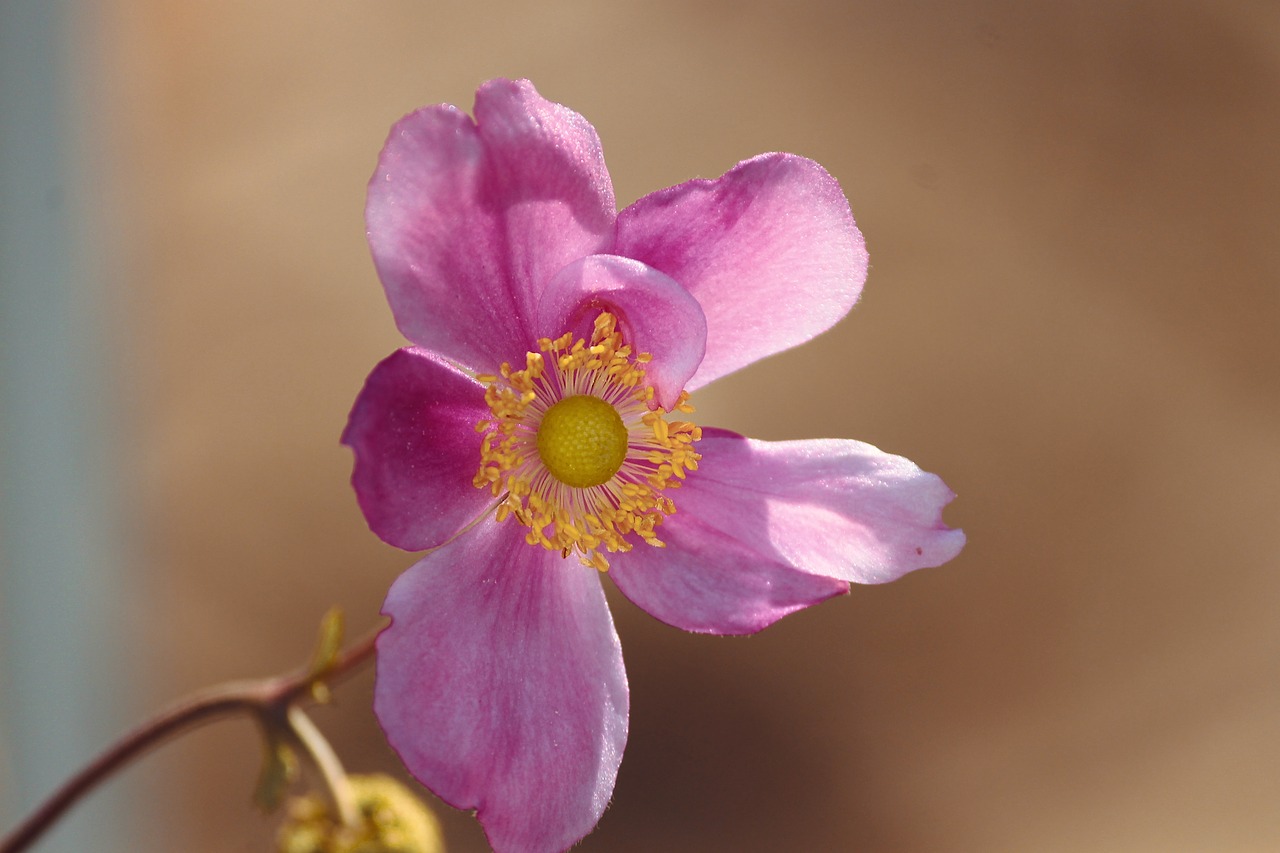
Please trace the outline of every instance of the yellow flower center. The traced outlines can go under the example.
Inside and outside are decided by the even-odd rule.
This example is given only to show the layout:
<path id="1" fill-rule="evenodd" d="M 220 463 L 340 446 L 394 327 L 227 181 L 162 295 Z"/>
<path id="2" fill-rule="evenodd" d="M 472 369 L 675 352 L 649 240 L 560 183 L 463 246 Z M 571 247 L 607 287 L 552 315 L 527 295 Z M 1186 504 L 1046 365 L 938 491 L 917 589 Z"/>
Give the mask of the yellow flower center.
<path id="1" fill-rule="evenodd" d="M 623 464 L 628 449 L 628 433 L 616 409 L 601 399 L 590 395 L 576 395 L 561 400 L 550 407 L 543 416 L 537 432 L 537 447 L 540 458 L 552 475 L 566 485 L 580 488 L 600 485 L 612 478 Z"/>
<path id="2" fill-rule="evenodd" d="M 584 564 L 606 571 L 609 563 L 601 552 L 628 552 L 637 538 L 653 546 L 663 546 L 654 529 L 677 508 L 665 491 L 676 489 L 701 458 L 692 448 L 702 430 L 685 421 L 666 421 L 663 412 L 650 409 L 655 394 L 645 380 L 646 353 L 635 353 L 624 343 L 613 316 L 604 312 L 596 319 L 590 340 L 574 339 L 573 333 L 538 341 L 540 352 L 528 352 L 522 371 L 502 363 L 499 375 L 478 375 L 488 386 L 484 397 L 492 415 L 475 425 L 482 434 L 480 467 L 472 483 L 478 488 L 489 488 L 499 500 L 497 522 L 512 518 L 529 529 L 525 541 L 567 555 L 576 551 Z M 693 411 L 682 391 L 675 409 L 687 413 Z"/>

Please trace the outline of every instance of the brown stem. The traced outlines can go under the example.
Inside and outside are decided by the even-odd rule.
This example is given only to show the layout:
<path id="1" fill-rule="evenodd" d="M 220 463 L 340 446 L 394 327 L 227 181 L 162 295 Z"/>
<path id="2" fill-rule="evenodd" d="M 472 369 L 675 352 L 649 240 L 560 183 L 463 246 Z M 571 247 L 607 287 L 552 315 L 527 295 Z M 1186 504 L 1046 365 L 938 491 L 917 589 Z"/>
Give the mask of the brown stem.
<path id="1" fill-rule="evenodd" d="M 285 714 L 290 705 L 309 696 L 317 682 L 334 683 L 344 678 L 372 657 L 379 628 L 336 656 L 331 664 L 318 673 L 308 666 L 286 675 L 257 680 L 235 681 L 197 692 L 173 705 L 124 735 L 105 751 L 71 777 L 0 843 L 0 853 L 18 853 L 28 847 L 70 807 L 99 783 L 166 738 L 233 714 L 245 712 L 265 719 L 272 714 Z"/>

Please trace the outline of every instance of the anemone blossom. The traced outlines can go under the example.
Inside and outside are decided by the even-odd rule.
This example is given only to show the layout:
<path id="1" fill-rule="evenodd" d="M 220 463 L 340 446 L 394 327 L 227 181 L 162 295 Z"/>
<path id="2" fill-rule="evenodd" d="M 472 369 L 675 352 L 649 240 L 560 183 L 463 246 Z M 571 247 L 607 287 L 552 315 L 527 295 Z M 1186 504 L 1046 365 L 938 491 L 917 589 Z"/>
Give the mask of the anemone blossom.
<path id="1" fill-rule="evenodd" d="M 794 611 L 847 592 L 851 583 L 878 583 L 952 559 L 965 539 L 940 520 L 951 493 L 941 480 L 905 459 L 852 440 L 765 442 L 691 424 L 689 393 L 754 361 L 807 341 L 843 318 L 860 295 L 868 264 L 863 241 L 837 182 L 814 161 L 778 152 L 751 158 L 715 180 L 695 180 L 650 194 L 618 213 L 596 130 L 576 112 L 541 98 L 529 82 L 494 80 L 477 90 L 473 119 L 451 105 L 426 106 L 394 125 L 369 186 L 366 219 L 373 259 L 399 329 L 413 344 L 376 365 L 354 406 L 342 441 L 355 452 L 353 484 L 370 527 L 392 546 L 428 553 L 392 585 L 383 608 L 392 624 L 379 636 L 375 712 L 390 742 L 414 776 L 449 804 L 476 812 L 495 851 L 562 851 L 593 829 L 611 795 L 627 735 L 629 685 L 600 579 L 606 571 L 627 598 L 664 623 L 714 635 L 753 633 Z"/>

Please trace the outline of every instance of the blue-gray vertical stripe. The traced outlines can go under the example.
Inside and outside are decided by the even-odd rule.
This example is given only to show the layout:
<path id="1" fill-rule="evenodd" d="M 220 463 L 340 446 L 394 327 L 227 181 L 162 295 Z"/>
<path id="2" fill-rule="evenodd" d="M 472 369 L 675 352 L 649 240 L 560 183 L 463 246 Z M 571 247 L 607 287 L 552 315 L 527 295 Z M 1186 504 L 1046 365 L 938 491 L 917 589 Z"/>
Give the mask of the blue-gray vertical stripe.
<path id="1" fill-rule="evenodd" d="M 0 829 L 4 830 L 120 731 L 119 700 L 129 673 L 117 603 L 129 584 L 123 575 L 113 483 L 110 330 L 102 324 L 104 296 L 86 235 L 84 183 L 76 135 L 91 132 L 76 113 L 76 98 L 83 95 L 86 69 L 73 63 L 69 38 L 71 15 L 92 9 L 70 1 L 0 0 L 0 743 Z M 97 793 L 36 849 L 119 851 L 122 790 Z"/>

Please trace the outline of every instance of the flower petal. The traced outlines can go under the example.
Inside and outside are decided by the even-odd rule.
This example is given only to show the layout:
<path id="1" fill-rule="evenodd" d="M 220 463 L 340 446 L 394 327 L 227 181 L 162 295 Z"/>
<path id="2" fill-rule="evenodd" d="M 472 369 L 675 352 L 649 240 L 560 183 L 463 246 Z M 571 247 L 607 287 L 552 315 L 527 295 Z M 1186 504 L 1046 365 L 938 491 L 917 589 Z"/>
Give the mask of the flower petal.
<path id="1" fill-rule="evenodd" d="M 704 354 L 706 339 L 706 320 L 696 299 L 671 277 L 631 259 L 609 255 L 593 255 L 571 263 L 553 277 L 539 305 L 539 335 L 555 338 L 567 331 L 589 338 L 594 320 L 604 310 L 617 316 L 625 340 L 637 352 L 649 352 L 655 357 L 646 368 L 646 378 L 654 388 L 658 403 L 670 411 L 677 403 L 680 392 L 696 370 Z"/>
<path id="2" fill-rule="evenodd" d="M 680 491 L 677 514 L 670 517 L 657 531 L 668 547 L 660 549 L 639 545 L 630 552 L 610 555 L 610 573 L 619 589 L 635 604 L 659 620 L 683 630 L 725 635 L 755 633 L 786 615 L 849 591 L 848 582 L 809 574 L 792 567 L 768 550 L 761 551 L 736 538 L 734 514 L 740 510 L 729 506 L 704 513 L 702 509 L 686 511 L 685 490 Z"/>
<path id="3" fill-rule="evenodd" d="M 915 569 L 940 566 L 955 557 L 965 544 L 964 532 L 944 525 L 941 511 L 955 496 L 939 477 L 923 471 L 906 458 L 885 453 L 869 444 L 851 440 L 829 439 L 777 442 L 754 441 L 722 430 L 707 430 L 697 448 L 702 455 L 697 476 L 689 483 L 720 500 L 745 501 L 764 514 L 758 523 L 740 525 L 739 536 L 761 548 L 772 547 L 790 563 L 812 573 L 864 584 L 890 582 Z"/>
<path id="4" fill-rule="evenodd" d="M 867 444 L 843 439 L 761 443 L 721 430 L 704 430 L 699 468 L 673 496 L 678 510 L 657 529 L 669 546 L 662 552 L 644 548 L 613 556 L 610 574 L 626 596 L 655 617 L 681 628 L 716 633 L 742 633 L 758 630 L 790 612 L 847 589 L 847 582 L 876 583 L 892 580 L 914 569 L 939 565 L 953 558 L 965 543 L 963 531 L 948 529 L 941 521 L 941 509 L 953 496 L 940 479 L 901 457 L 888 455 Z"/>
<path id="5" fill-rule="evenodd" d="M 475 810 L 495 851 L 561 851 L 593 829 L 611 796 L 627 734 L 628 692 L 620 646 L 596 571 L 524 542 L 524 528 L 514 524 L 485 523 L 422 560 L 402 575 L 391 588 L 382 611 L 394 621 L 379 637 L 374 709 L 390 743 L 414 776 L 452 806 Z"/>
<path id="6" fill-rule="evenodd" d="M 452 105 L 435 105 L 406 116 L 392 130 L 369 185 L 366 218 L 368 239 L 376 267 L 401 332 L 411 341 L 482 372 L 492 372 L 502 360 L 519 362 L 532 344 L 532 319 L 545 281 L 569 261 L 600 250 L 609 238 L 617 208 L 598 137 L 590 124 L 577 113 L 541 98 L 528 81 L 494 80 L 477 90 L 474 122 Z"/>
<path id="7" fill-rule="evenodd" d="M 645 196 L 619 214 L 614 253 L 634 258 L 673 277 L 697 298 L 708 318 L 707 349 L 701 365 L 688 387 L 691 391 L 758 359 L 805 342 L 838 322 L 856 302 L 866 277 L 867 257 L 864 242 L 837 182 L 817 163 L 792 154 L 766 154 L 743 162 L 718 179 L 692 181 Z"/>
<path id="8" fill-rule="evenodd" d="M 480 437 L 474 429 L 476 423 L 489 415 L 481 385 L 452 366 L 419 349 L 400 349 L 374 368 L 353 407 L 341 441 L 356 453 L 352 482 L 370 528 L 387 543 L 406 550 L 420 550 L 441 544 L 496 501 L 489 491 L 473 488 L 472 481 L 480 462 Z"/>

